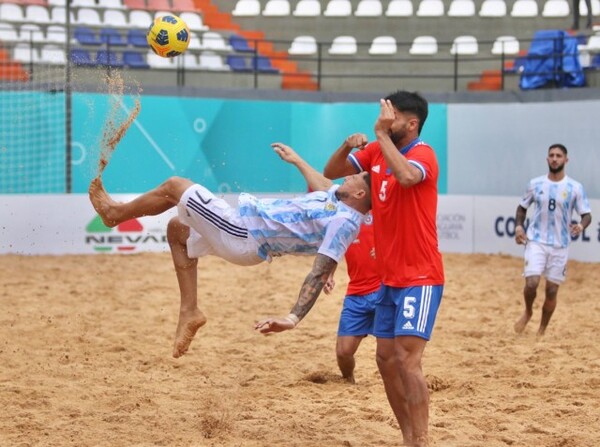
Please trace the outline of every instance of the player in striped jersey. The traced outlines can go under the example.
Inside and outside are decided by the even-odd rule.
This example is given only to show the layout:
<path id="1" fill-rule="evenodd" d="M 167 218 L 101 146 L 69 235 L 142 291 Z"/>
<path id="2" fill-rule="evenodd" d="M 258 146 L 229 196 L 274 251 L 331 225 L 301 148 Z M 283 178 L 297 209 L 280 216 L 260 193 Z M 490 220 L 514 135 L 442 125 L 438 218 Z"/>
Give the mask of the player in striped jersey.
<path id="1" fill-rule="evenodd" d="M 285 254 L 316 255 L 311 272 L 307 276 L 302 286 L 296 303 L 286 318 L 267 318 L 255 325 L 261 333 L 278 332 L 294 328 L 313 306 L 328 278 L 358 233 L 365 216 L 370 208 L 370 177 L 363 173 L 346 178 L 342 185 L 336 185 L 301 160 L 300 169 L 316 192 L 289 199 L 259 199 L 248 194 L 240 194 L 238 208 L 233 208 L 223 199 L 217 197 L 204 187 L 184 178 L 172 177 L 156 188 L 127 203 L 117 203 L 105 192 L 100 176 L 93 180 L 89 189 L 90 199 L 96 211 L 107 226 L 113 227 L 124 221 L 142 216 L 157 215 L 177 206 L 179 214 L 168 223 L 167 235 L 180 289 L 180 315 L 175 337 L 173 356 L 177 358 L 186 352 L 197 330 L 206 323 L 206 317 L 197 306 L 197 257 L 214 255 L 238 265 L 254 265 Z"/>
<path id="2" fill-rule="evenodd" d="M 572 237 L 579 236 L 591 222 L 591 210 L 586 194 L 582 185 L 566 175 L 565 168 L 568 160 L 566 147 L 560 143 L 549 146 L 547 159 L 549 174 L 531 179 L 516 211 L 515 239 L 517 243 L 525 245 L 525 266 L 523 275 L 525 279 L 524 293 L 525 311 L 513 327 L 517 333 L 522 333 L 533 314 L 533 303 L 536 297 L 537 289 L 542 275 L 546 277 L 545 295 L 538 335 L 543 335 L 556 307 L 559 286 L 565 278 L 568 255 L 568 247 Z M 525 221 L 527 209 L 535 202 L 534 211 L 526 232 Z M 572 223 L 572 215 L 575 210 L 580 217 L 580 223 Z"/>

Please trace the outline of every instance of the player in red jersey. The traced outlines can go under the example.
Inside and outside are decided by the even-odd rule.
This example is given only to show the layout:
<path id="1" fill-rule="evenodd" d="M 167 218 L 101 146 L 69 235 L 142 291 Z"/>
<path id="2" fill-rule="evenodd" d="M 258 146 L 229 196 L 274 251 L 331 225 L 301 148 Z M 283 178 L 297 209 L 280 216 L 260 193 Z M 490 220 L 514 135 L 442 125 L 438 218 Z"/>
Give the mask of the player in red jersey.
<path id="1" fill-rule="evenodd" d="M 375 310 L 380 282 L 376 267 L 372 216 L 368 215 L 361 227 L 357 237 L 347 250 L 345 256 L 349 280 L 339 321 L 336 345 L 336 355 L 338 365 L 343 377 L 350 383 L 355 383 L 354 373 L 355 365 L 355 360 L 354 356 L 362 340 L 368 335 L 373 334 Z M 335 283 L 332 274 L 323 291 L 327 294 L 331 293 Z"/>
<path id="2" fill-rule="evenodd" d="M 380 113 L 374 128 L 377 141 L 367 144 L 366 136 L 355 138 L 351 145 L 348 138 L 329 160 L 324 171 L 325 177 L 338 178 L 359 171 L 370 171 L 372 180 L 372 209 L 374 220 L 375 246 L 378 270 L 382 283 L 376 308 L 374 334 L 377 338 L 377 361 L 389 402 L 401 429 L 405 446 L 422 447 L 428 445 L 428 429 L 429 397 L 427 385 L 421 366 L 422 356 L 432 331 L 443 291 L 444 278 L 442 258 L 438 248 L 436 224 L 438 164 L 433 149 L 419 138 L 428 113 L 428 103 L 417 93 L 398 91 L 380 101 Z M 351 153 L 354 148 L 362 149 Z"/>

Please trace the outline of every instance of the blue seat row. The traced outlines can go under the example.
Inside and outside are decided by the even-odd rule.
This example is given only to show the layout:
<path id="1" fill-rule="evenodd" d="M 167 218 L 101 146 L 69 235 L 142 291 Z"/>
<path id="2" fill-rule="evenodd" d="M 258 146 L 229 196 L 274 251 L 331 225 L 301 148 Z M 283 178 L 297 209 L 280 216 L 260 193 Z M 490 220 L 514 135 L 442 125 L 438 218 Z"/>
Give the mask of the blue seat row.
<path id="1" fill-rule="evenodd" d="M 99 45 L 122 46 L 130 45 L 136 47 L 147 47 L 146 31 L 141 29 L 129 29 L 125 37 L 119 30 L 112 28 L 106 28 L 100 29 L 99 33 L 87 27 L 76 27 L 74 33 L 75 39 L 82 45 Z"/>
<path id="2" fill-rule="evenodd" d="M 121 54 L 105 50 L 99 50 L 93 58 L 89 51 L 82 49 L 72 49 L 70 57 L 72 62 L 79 66 L 87 66 L 91 67 L 98 66 L 108 66 L 116 68 L 121 67 L 125 67 L 141 69 L 146 69 L 150 68 L 145 59 L 144 54 L 134 51 L 126 51 Z"/>

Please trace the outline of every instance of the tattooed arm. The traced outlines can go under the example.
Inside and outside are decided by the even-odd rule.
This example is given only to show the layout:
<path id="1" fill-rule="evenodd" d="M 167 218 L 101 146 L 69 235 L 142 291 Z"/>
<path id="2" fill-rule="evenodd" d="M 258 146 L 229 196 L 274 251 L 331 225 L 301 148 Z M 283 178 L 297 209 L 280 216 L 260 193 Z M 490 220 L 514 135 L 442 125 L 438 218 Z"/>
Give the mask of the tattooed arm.
<path id="1" fill-rule="evenodd" d="M 300 290 L 299 296 L 289 315 L 283 318 L 266 318 L 256 323 L 255 328 L 264 334 L 272 332 L 280 332 L 294 328 L 308 313 L 312 308 L 329 277 L 335 269 L 337 265 L 336 261 L 322 254 L 317 254 L 311 271 L 307 276 Z"/>

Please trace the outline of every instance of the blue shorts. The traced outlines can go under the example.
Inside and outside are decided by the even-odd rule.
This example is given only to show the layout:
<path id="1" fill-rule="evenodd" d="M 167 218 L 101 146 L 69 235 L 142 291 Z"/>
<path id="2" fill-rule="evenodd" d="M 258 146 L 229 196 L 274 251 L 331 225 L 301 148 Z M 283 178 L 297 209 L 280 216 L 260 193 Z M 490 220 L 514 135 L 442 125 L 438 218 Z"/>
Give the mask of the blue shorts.
<path id="1" fill-rule="evenodd" d="M 431 336 L 437 313 L 443 295 L 443 285 L 433 286 L 416 286 L 404 288 L 399 288 L 382 285 L 376 310 L 373 335 L 380 338 L 393 338 L 397 336 L 415 336 L 429 340 Z"/>
<path id="2" fill-rule="evenodd" d="M 338 331 L 338 336 L 365 336 L 373 333 L 373 329 L 375 314 L 375 309 L 378 296 L 378 291 L 365 295 L 349 295 L 345 297 L 340 317 Z"/>

